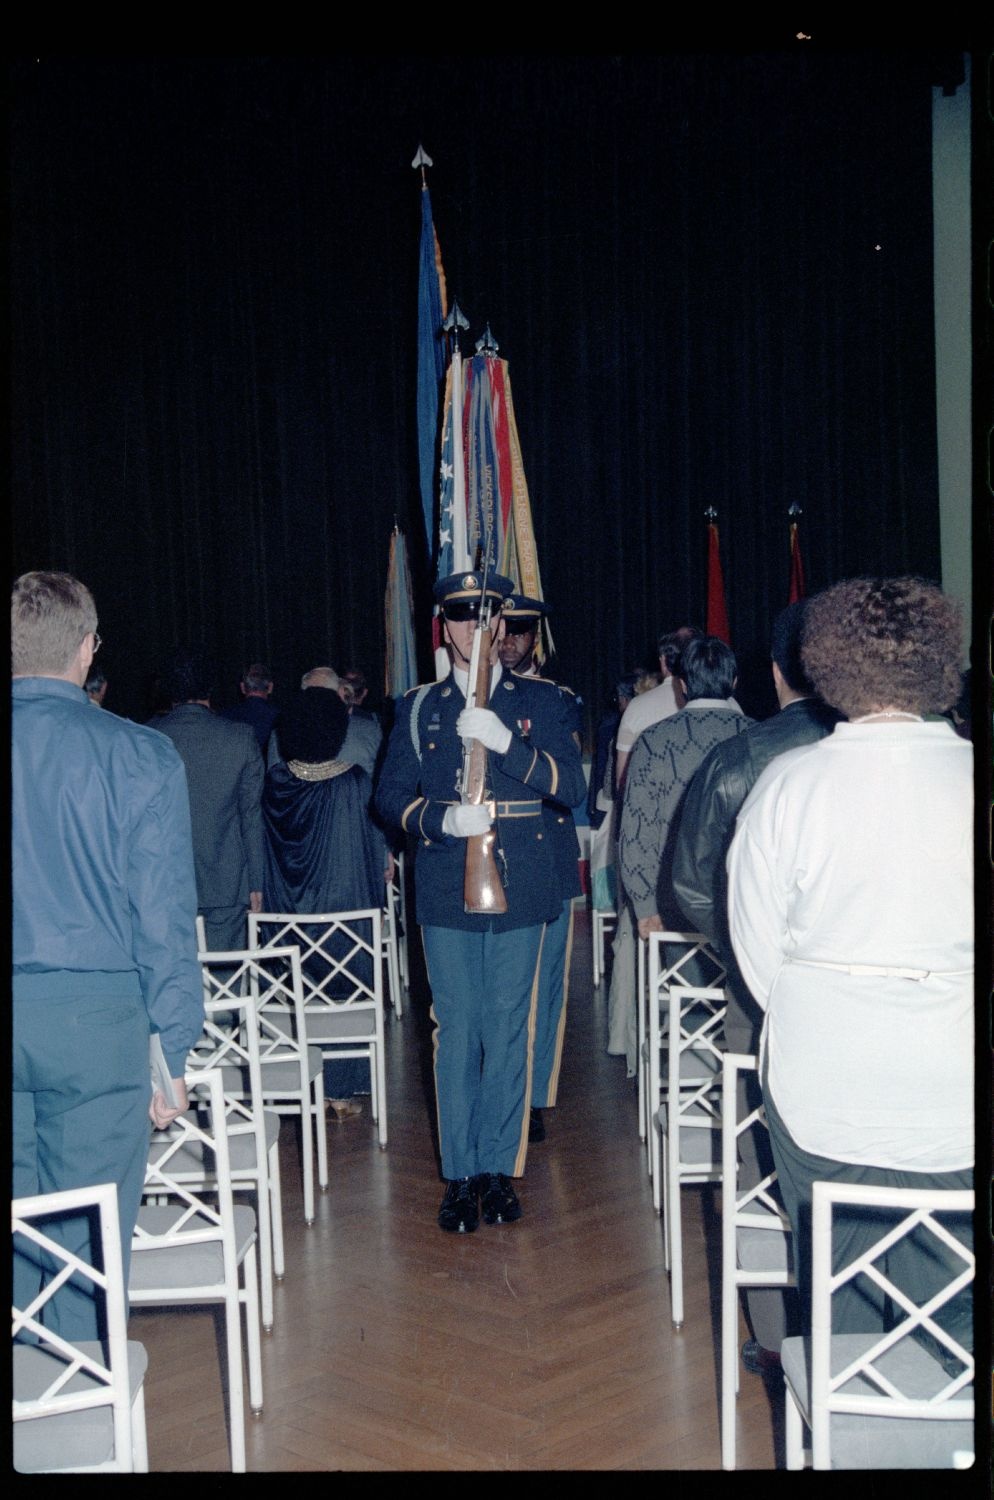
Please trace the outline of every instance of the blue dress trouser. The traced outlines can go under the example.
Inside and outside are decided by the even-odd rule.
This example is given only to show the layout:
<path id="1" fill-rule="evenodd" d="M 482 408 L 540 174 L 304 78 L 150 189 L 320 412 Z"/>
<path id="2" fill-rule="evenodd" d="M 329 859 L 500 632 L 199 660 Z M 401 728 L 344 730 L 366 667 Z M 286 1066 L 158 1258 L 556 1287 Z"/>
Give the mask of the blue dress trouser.
<path id="1" fill-rule="evenodd" d="M 425 926 L 422 930 L 435 1024 L 434 1059 L 442 1174 L 449 1180 L 490 1172 L 520 1177 L 524 1170 L 531 1089 L 531 1043 L 534 1027 L 538 966 L 545 927 L 540 925 L 500 932 L 472 931 Z"/>
<path id="2" fill-rule="evenodd" d="M 29 978 L 45 982 L 45 994 L 18 995 L 16 977 L 13 1013 L 13 1196 L 20 1197 L 109 1182 L 117 1183 L 125 1289 L 128 1281 L 131 1241 L 141 1196 L 150 1138 L 149 1020 L 135 974 L 60 973 Z M 72 1341 L 100 1337 L 100 1313 L 89 1283 L 69 1281 L 44 1308 L 44 1325 Z M 15 1244 L 13 1274 L 16 1306 L 25 1308 L 40 1289 L 47 1270 L 34 1247 L 19 1239 Z M 89 1217 L 81 1214 L 46 1227 L 45 1232 L 86 1259 L 91 1258 Z"/>
<path id="3" fill-rule="evenodd" d="M 572 900 L 568 899 L 563 903 L 560 915 L 546 926 L 541 958 L 533 1056 L 531 1104 L 537 1108 L 552 1106 L 556 1103 L 566 1015 L 569 960 L 572 940 L 573 912 Z"/>

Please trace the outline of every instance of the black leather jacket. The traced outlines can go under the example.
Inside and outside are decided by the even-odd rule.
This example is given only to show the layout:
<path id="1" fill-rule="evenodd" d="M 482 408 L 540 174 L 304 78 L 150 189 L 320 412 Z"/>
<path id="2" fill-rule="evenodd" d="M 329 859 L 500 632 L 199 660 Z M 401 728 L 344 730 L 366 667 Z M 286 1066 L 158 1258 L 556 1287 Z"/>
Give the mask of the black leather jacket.
<path id="1" fill-rule="evenodd" d="M 774 758 L 792 749 L 829 735 L 841 716 L 816 698 L 794 700 L 774 716 L 715 746 L 696 772 L 683 801 L 670 874 L 676 899 L 692 930 L 706 934 L 726 961 L 733 960 L 728 930 L 725 860 L 740 808 L 759 775 Z"/>

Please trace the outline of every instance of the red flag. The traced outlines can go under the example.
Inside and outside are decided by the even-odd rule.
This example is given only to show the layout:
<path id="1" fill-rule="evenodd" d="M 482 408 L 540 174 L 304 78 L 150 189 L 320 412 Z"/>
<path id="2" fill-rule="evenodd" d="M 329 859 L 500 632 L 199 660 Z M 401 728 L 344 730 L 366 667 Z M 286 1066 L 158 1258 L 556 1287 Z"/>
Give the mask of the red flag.
<path id="1" fill-rule="evenodd" d="M 790 571 L 788 605 L 802 600 L 805 596 L 805 587 L 803 566 L 799 542 L 797 522 L 792 522 L 790 526 Z"/>
<path id="2" fill-rule="evenodd" d="M 714 523 L 709 523 L 708 530 L 707 607 L 706 618 L 706 633 L 720 638 L 727 644 L 731 644 L 720 556 L 718 528 Z"/>

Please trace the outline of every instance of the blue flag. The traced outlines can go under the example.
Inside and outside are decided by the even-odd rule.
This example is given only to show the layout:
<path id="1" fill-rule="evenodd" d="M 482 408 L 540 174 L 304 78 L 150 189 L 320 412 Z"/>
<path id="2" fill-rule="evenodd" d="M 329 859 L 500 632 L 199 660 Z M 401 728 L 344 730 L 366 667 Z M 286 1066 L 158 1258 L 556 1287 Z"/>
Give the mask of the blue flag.
<path id="1" fill-rule="evenodd" d="M 442 327 L 445 317 L 445 289 L 440 252 L 434 230 L 429 191 L 425 185 L 422 189 L 422 216 L 419 275 L 417 380 L 417 407 L 419 474 L 425 529 L 425 543 L 430 557 L 432 551 L 436 444 L 438 432 L 439 386 L 445 371 L 445 349 Z"/>

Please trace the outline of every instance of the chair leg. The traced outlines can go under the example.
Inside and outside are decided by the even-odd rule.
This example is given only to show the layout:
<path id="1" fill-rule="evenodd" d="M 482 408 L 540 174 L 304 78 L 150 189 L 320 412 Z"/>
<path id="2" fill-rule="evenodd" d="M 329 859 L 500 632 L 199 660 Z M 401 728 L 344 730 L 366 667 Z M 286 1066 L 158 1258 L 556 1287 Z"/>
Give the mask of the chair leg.
<path id="1" fill-rule="evenodd" d="M 285 1262 L 282 1211 L 281 1177 L 279 1159 L 279 1144 L 277 1139 L 269 1154 L 269 1179 L 271 1206 L 270 1211 L 272 1227 L 273 1253 L 273 1272 L 275 1280 L 280 1283 L 285 1277 Z"/>
<path id="2" fill-rule="evenodd" d="M 682 1234 L 681 1179 L 679 1157 L 679 1127 L 675 1132 L 671 1130 L 668 1141 L 669 1157 L 667 1175 L 666 1217 L 669 1228 L 670 1262 L 671 1316 L 674 1328 L 682 1327 L 684 1316 L 682 1253 Z"/>
<path id="3" fill-rule="evenodd" d="M 304 1215 L 305 1224 L 313 1224 L 315 1217 L 314 1184 L 314 1162 L 315 1118 L 317 1139 L 319 1144 L 325 1127 L 324 1116 L 323 1087 L 319 1088 L 323 1081 L 320 1073 L 313 1084 L 314 1099 L 301 1097 L 301 1161 Z"/>
<path id="4" fill-rule="evenodd" d="M 664 1271 L 669 1272 L 671 1263 L 669 1235 L 669 1216 L 667 1211 L 668 1197 L 668 1139 L 660 1124 L 659 1169 L 657 1175 L 660 1185 L 660 1197 L 662 1217 L 662 1227 L 664 1258 Z"/>
<path id="5" fill-rule="evenodd" d="M 267 1331 L 271 1331 L 273 1324 L 273 1235 L 268 1174 L 264 1166 L 265 1180 L 256 1182 L 257 1190 L 258 1252 L 261 1292 L 261 1320 Z"/>
<path id="6" fill-rule="evenodd" d="M 244 1404 L 244 1377 L 242 1355 L 241 1320 L 241 1299 L 237 1286 L 225 1299 L 225 1326 L 228 1369 L 230 1442 L 232 1472 L 246 1473 L 245 1421 Z"/>
<path id="7" fill-rule="evenodd" d="M 374 1057 L 370 1061 L 375 1063 L 375 1070 L 377 1082 L 378 1107 L 378 1141 L 380 1149 L 385 1149 L 387 1142 L 387 1113 L 385 1067 L 385 1051 L 381 1037 L 374 1046 Z"/>
<path id="8" fill-rule="evenodd" d="M 722 1466 L 724 1470 L 734 1470 L 736 1466 L 736 1396 L 738 1389 L 738 1359 L 737 1355 L 738 1313 L 738 1299 L 733 1266 L 726 1266 L 723 1256 L 722 1271 L 721 1339 L 721 1442 Z"/>
<path id="9" fill-rule="evenodd" d="M 649 1169 L 652 1185 L 653 1206 L 657 1216 L 663 1212 L 664 1172 L 661 1166 L 662 1147 L 661 1142 L 662 1128 L 657 1119 L 653 1121 L 651 1133 L 648 1143 L 648 1153 Z"/>
<path id="10" fill-rule="evenodd" d="M 134 1398 L 131 1411 L 133 1468 L 135 1473 L 149 1473 L 146 1418 L 143 1386 L 140 1386 Z"/>
<path id="11" fill-rule="evenodd" d="M 387 945 L 388 983 L 394 1011 L 398 1019 L 402 1017 L 402 993 L 400 981 L 396 931 L 396 921 L 394 916 L 391 921 L 391 928 Z"/>
<path id="12" fill-rule="evenodd" d="M 243 1299 L 246 1318 L 246 1345 L 249 1379 L 249 1403 L 254 1416 L 261 1415 L 263 1408 L 263 1395 L 259 1309 L 258 1270 L 255 1246 L 250 1246 L 243 1263 Z"/>
<path id="13" fill-rule="evenodd" d="M 800 1470 L 804 1468 L 803 1432 L 804 1424 L 800 1410 L 786 1381 L 784 1387 L 785 1409 L 785 1429 L 786 1469 L 791 1470 Z"/>
<path id="14" fill-rule="evenodd" d="M 314 1106 L 316 1126 L 317 1166 L 318 1185 L 322 1192 L 327 1191 L 329 1183 L 327 1145 L 327 1130 L 325 1116 L 325 1102 L 323 1076 L 323 1070 L 314 1081 Z M 312 1188 L 312 1212 L 313 1210 L 313 1186 Z"/>

